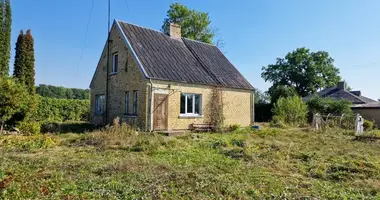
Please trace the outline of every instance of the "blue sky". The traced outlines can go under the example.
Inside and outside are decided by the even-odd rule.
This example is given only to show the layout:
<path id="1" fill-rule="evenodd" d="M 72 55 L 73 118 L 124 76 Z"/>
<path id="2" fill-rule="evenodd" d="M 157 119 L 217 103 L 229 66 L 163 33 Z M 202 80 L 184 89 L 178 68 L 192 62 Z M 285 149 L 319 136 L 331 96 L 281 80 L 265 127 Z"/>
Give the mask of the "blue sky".
<path id="1" fill-rule="evenodd" d="M 271 84 L 264 82 L 260 75 L 262 66 L 274 63 L 277 57 L 284 57 L 286 53 L 300 47 L 306 47 L 314 51 L 323 50 L 328 52 L 335 60 L 335 65 L 340 69 L 342 77 L 346 80 L 353 89 L 361 90 L 362 94 L 376 99 L 380 98 L 380 94 L 378 78 L 380 73 L 380 1 L 376 0 L 359 1 L 355 0 L 323 0 L 315 1 L 293 0 L 234 0 L 183 0 L 179 1 L 165 0 L 112 0 L 112 10 L 111 17 L 154 29 L 159 30 L 170 4 L 174 2 L 181 2 L 190 8 L 209 13 L 212 21 L 212 26 L 219 29 L 219 37 L 223 38 L 226 44 L 223 50 L 231 61 L 255 87 L 265 92 Z M 67 87 L 88 88 L 100 55 L 107 35 L 107 0 L 95 0 L 88 30 L 87 42 L 84 44 L 87 24 L 93 0 L 69 0 L 61 1 L 55 0 L 21 1 L 13 0 L 12 53 L 11 65 L 13 66 L 14 46 L 18 34 L 21 29 L 31 29 L 35 40 L 36 72 L 36 84 L 46 84 L 59 85 Z"/>

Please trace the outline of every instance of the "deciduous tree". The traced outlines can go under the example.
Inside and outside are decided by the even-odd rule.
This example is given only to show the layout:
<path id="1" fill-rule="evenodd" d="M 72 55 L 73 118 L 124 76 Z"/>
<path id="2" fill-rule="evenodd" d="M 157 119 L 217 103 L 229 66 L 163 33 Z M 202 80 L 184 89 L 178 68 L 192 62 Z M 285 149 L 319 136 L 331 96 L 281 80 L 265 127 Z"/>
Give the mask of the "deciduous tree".
<path id="1" fill-rule="evenodd" d="M 257 105 L 257 103 L 261 104 L 264 104 L 269 103 L 269 97 L 264 93 L 257 89 L 257 90 L 254 91 L 254 100 Z"/>
<path id="2" fill-rule="evenodd" d="M 279 86 L 269 88 L 269 89 L 267 92 L 267 93 L 270 97 L 270 100 L 272 104 L 276 103 L 277 102 L 279 98 L 283 97 L 284 98 L 295 96 L 299 95 L 297 93 L 297 92 L 294 87 L 289 86 L 285 85 L 277 85 Z"/>
<path id="3" fill-rule="evenodd" d="M 179 3 L 174 3 L 170 5 L 170 9 L 167 12 L 167 16 L 164 20 L 162 27 L 162 32 L 169 34 L 169 23 L 175 23 L 181 25 L 181 35 L 187 38 L 200 41 L 211 44 L 216 33 L 210 26 L 211 22 L 210 18 L 208 13 L 196 11 L 197 10 L 192 10 L 185 6 Z"/>
<path id="4" fill-rule="evenodd" d="M 261 75 L 266 81 L 272 82 L 273 84 L 269 91 L 273 91 L 277 87 L 281 85 L 294 88 L 298 95 L 305 96 L 315 93 L 317 90 L 328 87 L 334 86 L 342 79 L 339 75 L 339 69 L 333 65 L 334 60 L 329 56 L 328 52 L 322 51 L 312 52 L 306 48 L 299 48 L 294 51 L 289 53 L 283 58 L 277 58 L 276 64 L 271 64 L 262 68 L 263 71 Z"/>

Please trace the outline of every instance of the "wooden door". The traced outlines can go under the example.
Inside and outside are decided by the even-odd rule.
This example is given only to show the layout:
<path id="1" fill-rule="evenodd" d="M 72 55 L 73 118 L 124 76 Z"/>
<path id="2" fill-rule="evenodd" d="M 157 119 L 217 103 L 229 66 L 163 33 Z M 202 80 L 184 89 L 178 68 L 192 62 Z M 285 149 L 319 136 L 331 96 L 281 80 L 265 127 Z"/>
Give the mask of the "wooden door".
<path id="1" fill-rule="evenodd" d="M 166 94 L 155 94 L 154 97 L 154 104 L 153 109 L 154 107 L 153 114 L 153 129 L 156 130 L 167 130 L 168 128 L 168 95 Z"/>

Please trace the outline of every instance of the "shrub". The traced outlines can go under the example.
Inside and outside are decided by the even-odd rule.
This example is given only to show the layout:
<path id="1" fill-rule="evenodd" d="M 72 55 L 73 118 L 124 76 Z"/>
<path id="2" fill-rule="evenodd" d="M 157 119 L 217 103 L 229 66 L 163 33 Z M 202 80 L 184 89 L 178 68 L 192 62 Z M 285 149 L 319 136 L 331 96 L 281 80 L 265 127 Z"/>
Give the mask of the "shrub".
<path id="1" fill-rule="evenodd" d="M 282 128 L 286 128 L 286 124 L 285 123 L 282 119 L 281 117 L 277 116 L 273 116 L 272 120 L 270 121 L 270 125 L 271 127 Z"/>
<path id="2" fill-rule="evenodd" d="M 305 124 L 308 110 L 307 111 L 307 106 L 303 101 L 301 97 L 297 96 L 291 96 L 293 97 L 289 97 L 285 98 L 281 97 L 274 106 L 273 111 L 274 115 L 276 116 L 277 120 L 291 126 L 297 126 Z"/>
<path id="3" fill-rule="evenodd" d="M 29 135 L 35 135 L 40 133 L 40 123 L 38 122 L 28 121 L 24 121 L 19 123 L 18 128 L 22 134 Z"/>
<path id="4" fill-rule="evenodd" d="M 26 88 L 12 79 L 3 76 L 0 80 L 0 125 L 3 126 L 4 122 L 9 125 L 15 125 L 17 122 L 22 121 L 30 116 L 30 114 L 36 106 L 36 102 L 34 97 L 30 96 Z"/>
<path id="5" fill-rule="evenodd" d="M 329 113 L 336 115 L 348 114 L 352 113 L 351 106 L 351 102 L 350 102 L 346 100 L 335 100 L 330 98 L 312 97 L 307 103 L 309 109 L 312 113 L 331 114 Z"/>
<path id="6" fill-rule="evenodd" d="M 68 121 L 66 122 L 43 122 L 41 125 L 41 133 L 83 133 L 85 132 L 94 130 L 96 127 L 95 125 L 84 122 L 72 121 Z"/>
<path id="7" fill-rule="evenodd" d="M 236 131 L 240 129 L 242 127 L 238 124 L 234 124 L 230 126 L 231 131 Z"/>
<path id="8" fill-rule="evenodd" d="M 46 97 L 38 97 L 38 107 L 36 111 L 33 116 L 35 121 L 51 121 L 55 122 L 76 121 L 87 121 L 88 119 L 90 106 L 90 102 L 87 100 L 63 99 L 57 99 Z"/>
<path id="9" fill-rule="evenodd" d="M 374 129 L 374 121 L 366 120 L 364 120 L 363 126 L 365 131 L 370 131 Z"/>

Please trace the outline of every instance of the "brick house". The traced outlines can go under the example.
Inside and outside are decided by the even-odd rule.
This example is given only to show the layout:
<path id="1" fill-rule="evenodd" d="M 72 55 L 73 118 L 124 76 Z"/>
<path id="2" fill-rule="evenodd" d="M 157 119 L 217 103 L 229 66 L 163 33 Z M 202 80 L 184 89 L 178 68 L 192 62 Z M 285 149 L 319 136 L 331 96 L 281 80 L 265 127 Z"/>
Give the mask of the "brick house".
<path id="1" fill-rule="evenodd" d="M 170 24 L 170 35 L 157 31 L 117 20 L 115 20 L 111 28 L 109 39 L 110 43 L 109 58 L 107 59 L 107 44 L 106 44 L 101 56 L 90 85 L 91 93 L 91 111 L 90 122 L 96 124 L 110 123 L 116 117 L 130 124 L 134 124 L 142 130 L 150 131 L 163 130 L 180 130 L 189 129 L 193 123 L 209 123 L 211 116 L 210 105 L 213 104 L 215 91 L 218 90 L 224 117 L 224 125 L 239 124 L 243 126 L 247 126 L 254 122 L 254 103 L 253 88 L 249 82 L 245 79 L 216 46 L 181 37 L 181 31 L 179 25 Z M 109 63 L 109 71 L 107 74 L 107 60 Z"/>

